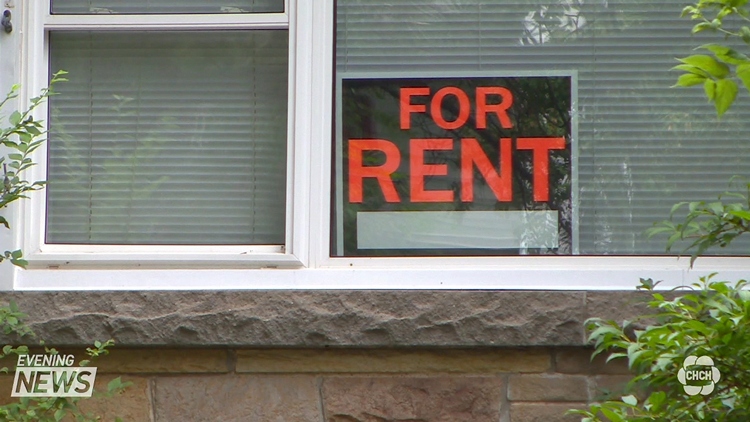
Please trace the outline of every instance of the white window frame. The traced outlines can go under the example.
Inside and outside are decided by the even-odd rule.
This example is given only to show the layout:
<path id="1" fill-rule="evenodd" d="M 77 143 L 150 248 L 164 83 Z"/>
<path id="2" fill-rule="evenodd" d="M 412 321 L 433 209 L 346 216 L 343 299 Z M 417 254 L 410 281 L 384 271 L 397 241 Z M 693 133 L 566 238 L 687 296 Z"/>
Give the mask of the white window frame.
<path id="1" fill-rule="evenodd" d="M 297 28 L 296 15 L 297 1 L 286 0 L 284 13 L 191 15 L 187 14 L 173 15 L 50 15 L 50 0 L 30 0 L 23 11 L 25 63 L 22 78 L 26 76 L 21 100 L 27 99 L 44 87 L 48 78 L 48 35 L 50 31 L 83 30 L 109 31 L 150 30 L 223 30 L 288 29 L 290 41 L 288 119 L 286 236 L 284 245 L 211 246 L 107 245 L 65 245 L 45 243 L 46 197 L 42 194 L 34 195 L 30 201 L 21 203 L 21 214 L 27 216 L 21 244 L 31 268 L 80 267 L 103 265 L 126 267 L 141 266 L 172 266 L 187 263 L 191 266 L 242 267 L 298 267 L 306 265 L 305 238 L 298 228 L 306 218 L 306 207 L 300 206 L 305 200 L 309 160 L 301 160 L 309 143 L 295 137 L 304 121 L 294 117 L 300 114 L 294 108 L 298 85 L 305 86 L 306 62 L 297 66 L 297 52 L 309 49 L 298 45 Z M 28 174 L 29 180 L 46 180 L 46 149 L 40 148 L 34 158 L 38 165 Z M 38 111 L 39 118 L 46 120 L 45 109 Z M 302 78 L 302 84 L 298 84 L 298 77 Z"/>
<path id="2" fill-rule="evenodd" d="M 45 30 L 86 29 L 164 29 L 271 28 L 288 26 L 290 40 L 288 196 L 285 250 L 250 247 L 180 246 L 89 246 L 47 245 L 43 243 L 45 195 L 37 192 L 30 201 L 19 201 L 10 216 L 15 224 L 13 243 L 22 247 L 31 264 L 26 271 L 7 264 L 0 265 L 0 289 L 33 290 L 153 290 L 214 289 L 413 289 L 632 290 L 641 277 L 665 281 L 660 287 L 666 289 L 689 284 L 710 273 L 720 271 L 721 277 L 732 280 L 746 277 L 750 257 L 701 257 L 691 269 L 688 258 L 643 256 L 552 256 L 355 258 L 330 256 L 331 177 L 334 68 L 334 0 L 288 0 L 285 14 L 245 16 L 221 15 L 196 24 L 189 16 L 51 16 L 43 11 L 49 0 L 29 0 L 26 7 L 13 16 L 22 16 L 24 58 L 19 76 L 24 88 L 21 101 L 34 95 L 47 81 Z M 44 180 L 44 165 L 35 168 L 29 180 Z M 46 151 L 40 150 L 34 158 L 39 163 L 46 162 Z"/>

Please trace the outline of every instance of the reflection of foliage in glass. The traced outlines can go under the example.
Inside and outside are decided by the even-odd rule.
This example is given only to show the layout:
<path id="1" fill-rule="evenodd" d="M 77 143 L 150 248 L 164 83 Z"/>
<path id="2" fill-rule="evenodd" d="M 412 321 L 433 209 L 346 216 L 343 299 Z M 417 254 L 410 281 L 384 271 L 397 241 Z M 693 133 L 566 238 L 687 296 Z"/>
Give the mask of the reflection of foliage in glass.
<path id="1" fill-rule="evenodd" d="M 93 161 L 91 146 L 85 149 L 82 145 L 93 143 L 94 139 L 80 140 L 67 133 L 65 120 L 59 118 L 59 110 L 53 108 L 53 121 L 51 133 L 56 143 L 60 143 L 65 153 L 61 166 L 55 169 L 54 177 L 50 177 L 50 190 L 54 193 L 57 188 L 63 191 L 88 192 L 86 200 L 74 204 L 77 210 L 89 216 L 85 226 L 78 229 L 77 234 L 84 234 L 87 242 L 112 242 L 114 232 L 119 242 L 133 243 L 135 234 L 129 229 L 133 223 L 134 207 L 154 196 L 159 186 L 170 177 L 164 175 L 153 181 L 143 177 L 143 169 L 152 168 L 158 165 L 165 140 L 159 137 L 158 131 L 176 127 L 163 118 L 164 127 L 151 134 L 139 134 L 136 128 L 126 130 L 132 117 L 138 113 L 136 99 L 130 96 L 111 94 L 115 104 L 108 108 L 117 116 L 109 122 L 115 130 L 111 131 L 105 160 L 99 156 Z M 50 219 L 56 219 L 56 207 L 49 207 Z M 110 210 L 120 210 L 115 215 Z"/>
<path id="2" fill-rule="evenodd" d="M 581 10 L 583 4 L 583 0 L 561 0 L 558 2 L 541 4 L 537 5 L 537 9 L 529 11 L 527 15 L 523 18 L 523 23 L 524 37 L 519 40 L 522 45 L 538 45 L 546 43 L 550 41 L 554 38 L 567 38 L 573 36 L 587 24 L 586 17 L 582 15 Z"/>

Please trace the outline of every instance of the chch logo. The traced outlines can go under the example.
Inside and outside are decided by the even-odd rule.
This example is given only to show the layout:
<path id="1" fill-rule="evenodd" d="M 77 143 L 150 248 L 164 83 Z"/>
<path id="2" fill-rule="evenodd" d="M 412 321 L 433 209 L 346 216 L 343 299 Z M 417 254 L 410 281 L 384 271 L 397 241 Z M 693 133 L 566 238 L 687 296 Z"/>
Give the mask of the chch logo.
<path id="1" fill-rule="evenodd" d="M 694 356 L 689 356 L 684 360 L 682 368 L 678 370 L 678 379 L 683 386 L 685 393 L 691 396 L 699 394 L 703 395 L 707 395 L 714 391 L 715 384 L 720 380 L 721 375 L 718 369 L 714 367 L 714 363 L 711 357 L 705 356 L 698 357 Z"/>

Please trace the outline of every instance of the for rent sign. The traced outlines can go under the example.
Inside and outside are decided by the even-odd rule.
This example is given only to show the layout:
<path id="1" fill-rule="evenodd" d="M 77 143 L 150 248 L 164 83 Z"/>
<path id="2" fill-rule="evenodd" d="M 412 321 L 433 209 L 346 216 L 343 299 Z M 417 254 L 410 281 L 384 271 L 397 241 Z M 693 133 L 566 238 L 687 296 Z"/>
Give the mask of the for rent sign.
<path id="1" fill-rule="evenodd" d="M 338 85 L 336 151 L 337 155 L 336 236 L 333 255 L 360 256 L 383 255 L 475 255 L 529 253 L 571 253 L 575 246 L 573 194 L 574 190 L 572 95 L 574 82 L 572 76 L 544 76 L 390 77 L 345 75 Z"/>

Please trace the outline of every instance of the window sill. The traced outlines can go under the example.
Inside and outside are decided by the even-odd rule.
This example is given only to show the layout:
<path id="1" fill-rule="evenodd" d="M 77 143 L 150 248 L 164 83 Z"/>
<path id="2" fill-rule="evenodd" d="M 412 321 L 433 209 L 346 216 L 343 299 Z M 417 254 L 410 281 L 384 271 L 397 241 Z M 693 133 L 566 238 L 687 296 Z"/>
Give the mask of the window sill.
<path id="1" fill-rule="evenodd" d="M 643 312 L 641 302 L 649 296 L 643 292 L 527 291 L 286 291 L 163 291 L 141 292 L 18 292 L 2 294 L 1 301 L 15 300 L 22 310 L 30 315 L 29 322 L 40 338 L 55 346 L 78 346 L 113 337 L 119 346 L 272 347 L 484 347 L 579 346 L 585 344 L 584 320 L 593 316 L 621 319 Z"/>

